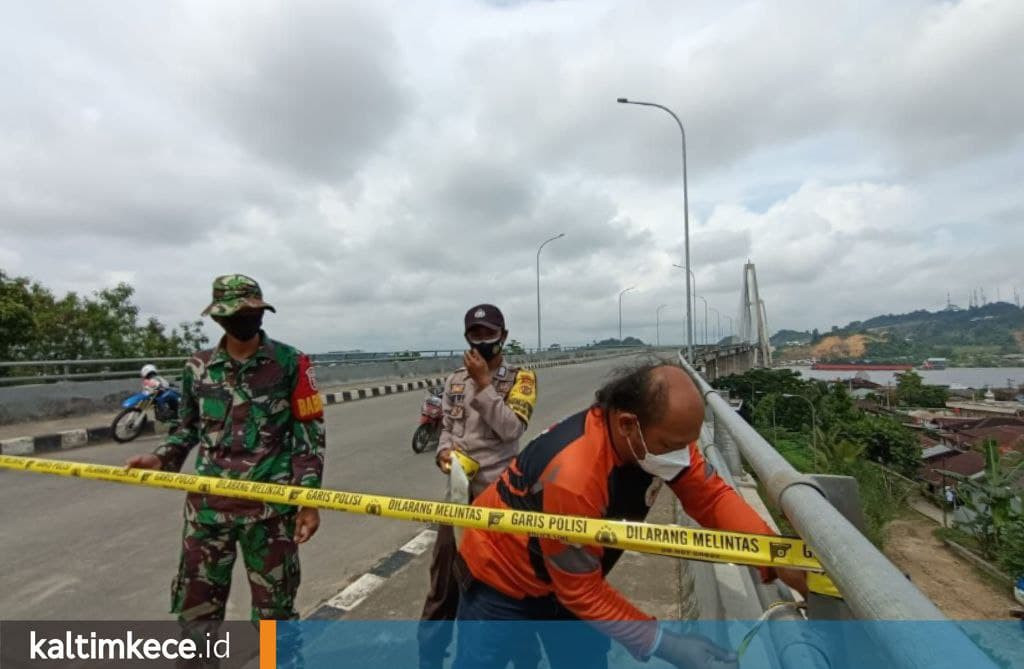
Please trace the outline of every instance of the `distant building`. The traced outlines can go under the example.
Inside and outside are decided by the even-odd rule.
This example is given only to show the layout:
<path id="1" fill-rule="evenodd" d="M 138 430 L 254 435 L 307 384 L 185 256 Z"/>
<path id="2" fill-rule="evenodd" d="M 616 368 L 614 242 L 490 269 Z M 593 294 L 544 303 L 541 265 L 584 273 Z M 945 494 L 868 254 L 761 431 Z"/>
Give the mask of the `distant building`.
<path id="1" fill-rule="evenodd" d="M 1024 417 L 1024 403 L 1013 401 L 1003 401 L 995 400 L 993 392 L 989 390 L 986 394 L 984 401 L 966 400 L 950 400 L 946 402 L 946 406 L 959 416 L 972 417 L 1011 416 Z"/>

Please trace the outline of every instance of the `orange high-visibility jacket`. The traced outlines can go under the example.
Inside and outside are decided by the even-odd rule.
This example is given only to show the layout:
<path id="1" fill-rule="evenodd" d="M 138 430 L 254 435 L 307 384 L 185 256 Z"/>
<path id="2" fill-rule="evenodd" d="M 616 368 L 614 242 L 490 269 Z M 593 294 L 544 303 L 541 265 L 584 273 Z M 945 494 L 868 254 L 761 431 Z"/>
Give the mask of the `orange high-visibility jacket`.
<path id="1" fill-rule="evenodd" d="M 605 412 L 596 406 L 562 421 L 533 440 L 512 462 L 502 475 L 476 498 L 475 506 L 613 519 L 640 521 L 646 517 L 662 482 L 634 464 L 624 464 L 612 447 Z M 623 551 L 597 546 L 573 546 L 556 540 L 469 529 L 464 534 L 459 552 L 476 579 L 513 598 L 538 597 L 554 594 L 569 611 L 584 621 L 642 621 L 646 622 L 603 626 L 638 658 L 647 656 L 657 637 L 657 625 L 649 623 L 654 619 L 633 605 L 604 579 Z M 694 443 L 689 446 L 690 464 L 668 485 L 691 517 L 705 527 L 766 535 L 775 534 L 752 507 L 713 470 Z M 761 571 L 766 581 L 775 577 L 771 570 Z M 666 571 L 666 586 L 674 573 Z"/>

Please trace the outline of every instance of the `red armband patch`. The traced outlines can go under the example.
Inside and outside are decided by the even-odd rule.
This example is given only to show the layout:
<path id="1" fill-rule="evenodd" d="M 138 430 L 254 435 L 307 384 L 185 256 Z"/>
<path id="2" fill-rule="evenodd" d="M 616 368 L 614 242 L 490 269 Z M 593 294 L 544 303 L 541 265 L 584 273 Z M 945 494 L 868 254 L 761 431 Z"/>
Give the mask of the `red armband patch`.
<path id="1" fill-rule="evenodd" d="M 299 357 L 297 382 L 293 391 L 291 403 L 293 416 L 298 420 L 305 422 L 323 418 L 323 401 L 318 391 L 314 369 L 307 356 L 303 355 Z"/>

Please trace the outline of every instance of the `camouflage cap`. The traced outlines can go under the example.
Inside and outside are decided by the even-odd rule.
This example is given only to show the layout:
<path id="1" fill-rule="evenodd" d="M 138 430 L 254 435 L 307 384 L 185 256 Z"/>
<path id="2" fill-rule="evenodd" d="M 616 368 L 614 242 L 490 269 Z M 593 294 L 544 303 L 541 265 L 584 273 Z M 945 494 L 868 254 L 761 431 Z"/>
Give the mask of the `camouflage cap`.
<path id="1" fill-rule="evenodd" d="M 220 276 L 214 279 L 212 290 L 212 302 L 200 315 L 223 316 L 230 316 L 242 309 L 249 308 L 256 309 L 263 308 L 276 312 L 274 307 L 262 300 L 262 292 L 258 283 L 250 277 L 238 274 Z"/>

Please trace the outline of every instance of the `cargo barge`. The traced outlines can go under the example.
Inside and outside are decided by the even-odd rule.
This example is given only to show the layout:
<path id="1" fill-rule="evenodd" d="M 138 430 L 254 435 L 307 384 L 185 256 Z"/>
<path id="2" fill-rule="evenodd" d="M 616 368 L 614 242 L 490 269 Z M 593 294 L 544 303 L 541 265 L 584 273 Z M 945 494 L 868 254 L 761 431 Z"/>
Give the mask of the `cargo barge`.
<path id="1" fill-rule="evenodd" d="M 837 371 L 907 371 L 913 369 L 913 365 L 907 364 L 864 363 L 838 363 L 816 362 L 810 367 L 814 370 Z"/>

